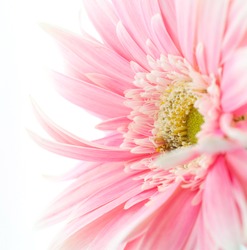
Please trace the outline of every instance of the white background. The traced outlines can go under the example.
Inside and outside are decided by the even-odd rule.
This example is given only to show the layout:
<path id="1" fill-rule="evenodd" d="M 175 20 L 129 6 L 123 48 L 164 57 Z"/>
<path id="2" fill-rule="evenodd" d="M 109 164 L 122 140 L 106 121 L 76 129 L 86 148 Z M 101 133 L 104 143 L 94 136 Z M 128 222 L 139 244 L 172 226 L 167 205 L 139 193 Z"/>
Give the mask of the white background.
<path id="1" fill-rule="evenodd" d="M 83 27 L 92 33 L 92 29 L 82 9 L 81 0 L 21 0 L 0 0 L 0 118 L 0 154 L 1 160 L 0 165 L 0 249 L 7 250 L 46 250 L 57 231 L 61 226 L 57 226 L 40 230 L 35 229 L 35 223 L 52 200 L 67 184 L 49 181 L 43 175 L 59 175 L 72 168 L 76 162 L 47 152 L 39 147 L 27 136 L 26 127 L 40 134 L 45 135 L 37 123 L 32 113 L 29 98 L 29 94 L 36 99 L 44 111 L 58 123 L 76 134 L 88 139 L 99 137 L 101 135 L 91 128 L 99 121 L 89 116 L 79 108 L 65 101 L 54 93 L 50 85 L 51 83 L 47 75 L 48 68 L 61 69 L 63 64 L 59 52 L 51 38 L 40 29 L 38 23 L 43 22 L 55 24 L 80 33 L 79 15 L 81 18 Z"/>
<path id="2" fill-rule="evenodd" d="M 67 184 L 52 182 L 42 176 L 47 175 L 58 175 L 65 172 L 75 165 L 75 161 L 56 156 L 41 149 L 28 137 L 24 128 L 28 128 L 42 134 L 43 132 L 35 120 L 31 111 L 29 99 L 30 94 L 35 98 L 47 114 L 64 127 L 87 139 L 97 138 L 101 134 L 91 128 L 99 121 L 89 116 L 77 107 L 63 100 L 52 91 L 47 73 L 47 68 L 62 68 L 62 60 L 56 47 L 52 41 L 38 26 L 39 22 L 53 23 L 76 32 L 80 32 L 79 13 L 82 20 L 82 26 L 92 34 L 94 31 L 81 7 L 81 0 L 0 0 L 0 129 L 0 219 L 0 249 L 7 250 L 47 250 L 50 243 L 62 225 L 40 230 L 35 229 L 35 223 L 44 210 L 52 200 Z"/>

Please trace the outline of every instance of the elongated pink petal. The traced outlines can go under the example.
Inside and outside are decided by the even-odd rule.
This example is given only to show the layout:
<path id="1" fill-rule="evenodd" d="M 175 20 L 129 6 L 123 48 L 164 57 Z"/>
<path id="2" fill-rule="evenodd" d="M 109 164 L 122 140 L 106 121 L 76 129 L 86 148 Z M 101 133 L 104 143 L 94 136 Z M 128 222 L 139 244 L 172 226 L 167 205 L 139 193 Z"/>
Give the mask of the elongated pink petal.
<path id="1" fill-rule="evenodd" d="M 46 131 L 49 134 L 55 139 L 59 142 L 64 143 L 81 146 L 85 146 L 85 142 L 84 144 L 81 139 L 74 135 L 73 135 L 59 126 L 52 121 L 45 115 L 37 104 L 33 99 L 32 102 L 32 103 L 35 114 L 40 123 Z"/>
<path id="2" fill-rule="evenodd" d="M 210 73 L 218 74 L 218 68 L 220 67 L 219 63 L 221 59 L 221 48 L 223 40 L 224 32 L 226 27 L 226 23 L 227 15 L 229 8 L 229 0 L 217 0 L 219 1 L 211 0 L 204 1 L 200 1 L 200 7 L 199 14 L 200 18 L 198 18 L 197 29 L 198 36 L 197 39 L 198 43 L 202 43 L 205 49 L 205 58 L 207 66 L 207 71 L 201 73 L 205 73 L 212 74 Z M 210 12 L 210 18 L 208 17 Z"/>
<path id="3" fill-rule="evenodd" d="M 171 38 L 163 22 L 162 18 L 160 14 L 156 14 L 152 19 L 151 22 L 153 30 L 153 40 L 155 44 L 158 48 L 160 52 L 160 53 L 164 53 L 166 55 L 171 54 L 176 55 L 180 55 L 180 53 L 178 49 Z"/>
<path id="4" fill-rule="evenodd" d="M 82 229 L 74 234 L 64 238 L 60 236 L 60 237 L 56 239 L 56 240 L 52 246 L 51 250 L 66 250 L 70 249 L 77 250 L 86 249 L 95 238 L 98 233 L 106 227 L 111 219 L 111 218 L 115 217 L 121 212 L 122 208 L 121 206 L 117 207 L 117 208 L 106 214 L 97 220 Z M 104 245 L 102 250 L 105 250 Z"/>
<path id="5" fill-rule="evenodd" d="M 123 84 L 120 80 L 112 78 L 108 76 L 102 74 L 94 73 L 86 73 L 85 76 L 98 86 L 102 88 L 104 88 L 122 96 L 124 96 L 124 91 L 132 87 L 132 83 L 129 83 L 129 85 L 125 84 Z"/>
<path id="6" fill-rule="evenodd" d="M 238 212 L 234 198 L 232 187 L 231 178 L 229 174 L 228 167 L 223 156 L 219 156 L 215 163 L 211 168 L 205 182 L 203 198 L 204 202 L 202 207 L 204 222 L 207 230 L 211 233 L 211 237 L 213 238 L 216 245 L 219 249 L 227 249 L 225 250 L 237 249 L 240 244 L 240 240 L 241 236 L 240 231 L 241 221 L 240 223 Z M 218 189 L 218 192 L 214 191 Z"/>
<path id="7" fill-rule="evenodd" d="M 159 3 L 161 11 L 163 21 L 167 31 L 172 40 L 178 49 L 179 47 L 180 49 L 179 44 L 177 29 L 177 24 L 176 15 L 175 2 L 174 0 L 170 0 L 162 1 L 164 0 L 159 0 Z"/>
<path id="8" fill-rule="evenodd" d="M 228 16 L 226 33 L 225 34 L 222 45 L 222 63 L 225 63 L 227 60 L 234 52 L 237 48 L 243 41 L 245 38 L 247 30 L 247 5 L 241 0 L 234 0 L 236 1 L 232 1 Z M 247 45 L 247 40 L 245 42 Z"/>
<path id="9" fill-rule="evenodd" d="M 117 135 L 115 134 L 104 137 L 104 138 L 93 141 L 88 141 L 78 137 L 63 129 L 48 118 L 42 111 L 34 101 L 33 100 L 33 105 L 36 116 L 40 123 L 47 132 L 49 134 L 57 141 L 61 143 L 69 144 L 77 146 L 80 146 L 96 148 L 101 148 L 105 150 L 110 149 L 115 149 L 117 148 L 113 144 L 117 143 L 117 146 L 122 143 L 123 140 L 122 135 Z"/>
<path id="10" fill-rule="evenodd" d="M 247 74 L 246 68 L 247 60 L 247 48 L 243 48 L 236 51 L 230 59 L 225 63 L 222 81 L 221 86 L 222 97 L 221 102 L 224 112 L 232 112 L 247 104 L 246 80 Z"/>
<path id="11" fill-rule="evenodd" d="M 109 249 L 117 249 L 119 245 L 120 246 L 130 241 L 128 240 L 134 239 L 139 236 L 144 232 L 147 230 L 147 226 L 155 217 L 160 210 L 162 206 L 176 190 L 178 185 L 176 184 L 169 187 L 166 193 L 160 194 L 152 200 L 151 199 L 150 204 L 146 204 L 146 205 L 139 208 L 133 216 L 134 217 L 130 217 L 124 231 L 120 231 L 115 238 L 113 242 L 112 240 L 109 245 Z M 131 209 L 135 209 L 138 205 L 125 211 L 131 211 Z M 134 220 L 132 219 L 135 218 Z"/>
<path id="12" fill-rule="evenodd" d="M 106 130 L 116 130 L 121 127 L 123 126 L 127 126 L 130 122 L 130 121 L 127 117 L 121 116 L 123 117 L 111 118 L 113 119 L 106 120 L 102 122 L 96 126 L 97 129 Z"/>
<path id="13" fill-rule="evenodd" d="M 95 72 L 107 75 L 114 78 L 118 79 L 125 83 L 129 84 L 132 80 L 134 76 L 132 71 L 130 69 L 128 61 L 112 50 L 108 48 L 102 44 L 98 42 L 93 42 L 83 38 L 79 36 L 64 30 L 46 25 L 42 25 L 43 29 L 53 36 L 57 41 L 60 46 L 66 51 L 71 52 L 65 57 L 69 61 L 71 65 L 83 63 L 84 61 L 88 66 L 87 72 L 85 72 L 84 66 L 80 68 L 83 73 L 90 73 Z M 71 54 L 77 56 L 72 58 L 74 60 L 69 59 Z M 74 59 L 77 58 L 77 61 Z"/>
<path id="14" fill-rule="evenodd" d="M 246 196 L 247 198 L 247 184 L 246 186 L 247 178 L 247 164 L 246 166 L 247 158 L 247 153 L 245 149 L 243 149 L 236 152 L 230 153 L 226 155 L 226 158 L 229 166 L 234 175 L 235 176 L 236 176 L 238 180 L 241 185 Z"/>
<path id="15" fill-rule="evenodd" d="M 116 26 L 119 20 L 119 19 L 114 10 L 112 5 L 109 1 L 101 0 L 84 0 L 83 2 L 88 14 L 90 18 L 90 19 L 101 36 L 104 42 L 112 48 L 119 54 L 124 57 L 124 58 L 129 59 L 130 57 L 129 53 L 126 52 L 119 42 L 116 42 L 118 38 L 117 39 L 116 30 Z"/>
<path id="16" fill-rule="evenodd" d="M 89 182 L 85 179 L 94 173 L 88 172 L 85 177 L 81 177 L 80 180 L 76 182 L 77 185 L 74 184 L 65 191 L 64 195 L 60 196 L 52 205 L 47 211 L 45 216 L 42 219 L 38 225 L 41 226 L 55 223 L 64 219 L 69 218 L 69 220 L 74 220 L 89 213 L 102 206 L 114 201 L 120 196 L 124 195 L 124 193 L 131 189 L 138 184 L 136 181 L 132 180 L 130 175 L 125 174 L 124 175 L 122 169 L 115 170 L 114 166 L 110 169 L 107 170 L 105 165 L 102 165 L 102 173 L 96 173 L 94 178 L 91 176 L 91 181 Z M 138 192 L 143 192 L 140 188 Z"/>
<path id="17" fill-rule="evenodd" d="M 197 157 L 198 157 L 199 154 L 198 153 L 193 147 L 186 147 L 184 148 L 178 149 L 168 152 L 164 153 L 156 160 L 155 164 L 161 168 L 162 169 L 169 169 L 178 165 L 182 165 L 187 163 L 187 162 L 191 161 Z"/>
<path id="18" fill-rule="evenodd" d="M 142 50 L 146 52 L 146 41 L 148 37 L 148 30 L 144 22 L 144 18 L 141 13 L 142 6 L 142 2 L 143 1 L 139 0 L 134 1 L 128 0 L 123 1 L 113 0 L 113 3 L 116 10 L 124 26 L 125 27 L 126 27 L 128 32 L 133 39 L 136 43 Z M 134 23 L 137 25 L 132 25 Z"/>
<path id="19" fill-rule="evenodd" d="M 113 201 L 106 204 L 95 211 L 70 222 L 64 231 L 59 237 L 59 241 L 55 242 L 58 244 L 64 241 L 69 240 L 79 233 L 81 233 L 81 237 L 77 237 L 77 242 L 82 245 L 84 241 L 84 237 L 86 237 L 88 232 L 87 228 L 99 223 L 103 218 L 108 217 L 108 220 L 104 220 L 104 225 L 112 225 L 112 231 L 109 227 L 109 233 L 107 238 L 100 239 L 106 241 L 103 246 L 102 244 L 103 249 L 112 249 L 107 246 L 111 244 L 111 241 L 109 239 L 116 235 L 118 231 L 115 227 L 121 227 L 122 224 L 130 215 L 132 219 L 133 213 L 139 210 L 138 208 L 142 207 L 144 204 L 140 204 L 126 211 L 122 209 L 118 211 L 119 216 L 116 214 L 112 217 L 115 212 L 119 206 L 122 207 L 122 203 L 127 200 L 132 196 L 138 194 L 140 191 L 139 187 L 134 186 L 123 195 Z M 93 249 L 100 247 L 99 242 L 90 240 L 90 244 L 94 243 L 95 244 Z M 101 233 L 99 229 L 93 233 L 93 239 L 97 238 L 97 235 Z M 113 217 L 118 218 L 118 220 L 114 220 Z M 101 224 L 101 229 L 105 230 L 104 229 Z M 109 218 L 107 215 L 110 214 Z"/>
<path id="20" fill-rule="evenodd" d="M 110 118 L 118 116 L 124 116 L 128 114 L 129 110 L 123 103 L 125 98 L 119 95 L 107 90 L 85 82 L 75 79 L 68 77 L 58 73 L 54 73 L 53 77 L 58 91 L 60 93 L 66 98 L 72 102 L 86 109 L 96 115 L 100 117 L 106 118 Z"/>
<path id="21" fill-rule="evenodd" d="M 127 160 L 137 157 L 133 154 L 128 151 L 116 148 L 114 149 L 116 150 L 111 150 L 99 148 L 94 148 L 78 146 L 68 144 L 64 144 L 56 142 L 49 141 L 38 136 L 33 133 L 29 132 L 32 138 L 41 146 L 49 151 L 53 152 L 57 154 L 75 159 L 96 162 L 105 162 L 103 161 L 115 162 Z"/>
<path id="22" fill-rule="evenodd" d="M 146 58 L 147 56 L 146 54 L 133 39 L 121 22 L 120 21 L 116 27 L 119 40 L 125 49 L 129 52 L 131 56 L 131 60 L 135 61 L 136 62 L 146 69 L 149 68 Z"/>
<path id="23" fill-rule="evenodd" d="M 150 224 L 148 231 L 145 235 L 145 239 L 144 239 L 140 249 L 159 249 L 182 249 L 190 235 L 191 231 L 193 227 L 199 211 L 200 206 L 192 206 L 192 200 L 194 196 L 193 192 L 186 190 L 180 190 L 176 197 L 171 198 L 163 208 L 159 212 L 156 218 Z M 166 216 L 163 216 L 165 212 Z"/>
<path id="24" fill-rule="evenodd" d="M 182 51 L 183 56 L 190 62 L 190 64 L 194 66 L 195 64 L 194 52 L 196 47 L 196 32 L 197 27 L 198 15 L 200 15 L 198 10 L 200 2 L 201 1 L 188 0 L 190 1 L 176 0 L 175 3 L 177 22 L 177 32 L 181 49 Z"/>
<path id="25" fill-rule="evenodd" d="M 210 234 L 206 229 L 204 223 L 202 213 L 202 211 L 199 212 L 199 213 L 193 229 L 191 232 L 190 236 L 187 241 L 185 247 L 184 245 L 184 250 L 189 250 L 198 249 L 202 250 L 215 249 L 215 243 L 212 238 Z"/>

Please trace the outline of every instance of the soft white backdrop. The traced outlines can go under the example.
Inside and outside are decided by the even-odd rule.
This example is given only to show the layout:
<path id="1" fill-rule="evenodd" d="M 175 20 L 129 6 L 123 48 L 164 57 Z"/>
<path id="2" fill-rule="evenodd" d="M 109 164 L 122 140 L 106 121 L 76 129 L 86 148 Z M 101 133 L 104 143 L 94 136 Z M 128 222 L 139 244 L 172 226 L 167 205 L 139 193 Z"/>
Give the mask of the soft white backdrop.
<path id="1" fill-rule="evenodd" d="M 38 23 L 43 22 L 55 24 L 80 33 L 79 18 L 83 28 L 94 34 L 94 30 L 81 7 L 81 0 L 0 0 L 0 119 L 0 155 L 1 159 L 0 192 L 0 249 L 7 250 L 47 250 L 50 243 L 62 225 L 40 230 L 35 229 L 35 223 L 44 210 L 59 192 L 66 187 L 67 183 L 55 183 L 46 179 L 43 175 L 58 175 L 65 172 L 76 164 L 76 162 L 47 152 L 38 147 L 27 135 L 25 128 L 33 130 L 40 134 L 44 134 L 37 123 L 32 113 L 29 99 L 29 95 L 33 96 L 48 115 L 64 127 L 87 139 L 99 138 L 100 133 L 91 128 L 99 121 L 91 117 L 77 107 L 65 101 L 52 91 L 47 73 L 48 68 L 62 69 L 63 64 L 59 52 L 51 39 L 39 28 Z"/>
<path id="2" fill-rule="evenodd" d="M 67 102 L 56 94 L 52 89 L 48 73 L 49 68 L 61 69 L 63 65 L 62 60 L 56 46 L 51 38 L 41 30 L 38 24 L 44 22 L 59 25 L 75 32 L 80 32 L 79 18 L 83 27 L 90 32 L 94 32 L 81 6 L 81 0 L 66 0 L 62 1 L 56 0 L 1 0 L 0 5 L 0 33 L 0 94 L 1 128 L 0 132 L 1 146 L 0 207 L 0 249 L 7 250 L 46 250 L 59 229 L 62 225 L 40 230 L 35 229 L 35 223 L 44 210 L 59 192 L 66 187 L 66 183 L 55 183 L 47 179 L 43 175 L 60 175 L 74 166 L 76 162 L 47 152 L 36 145 L 28 136 L 25 129 L 27 128 L 45 136 L 34 117 L 31 108 L 29 97 L 30 95 L 39 103 L 43 110 L 57 122 L 67 129 L 85 138 L 90 139 L 99 137 L 100 133 L 91 129 L 98 121 L 77 107 Z"/>

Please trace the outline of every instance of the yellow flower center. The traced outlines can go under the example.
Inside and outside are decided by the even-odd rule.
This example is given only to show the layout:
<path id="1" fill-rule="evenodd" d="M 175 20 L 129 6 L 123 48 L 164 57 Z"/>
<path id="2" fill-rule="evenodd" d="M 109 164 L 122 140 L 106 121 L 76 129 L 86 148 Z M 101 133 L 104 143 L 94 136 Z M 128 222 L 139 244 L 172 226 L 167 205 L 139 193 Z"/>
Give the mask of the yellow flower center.
<path id="1" fill-rule="evenodd" d="M 203 116 L 199 113 L 197 109 L 193 107 L 190 111 L 187 117 L 187 123 L 186 121 L 187 129 L 187 136 L 189 143 L 190 141 L 192 145 L 193 144 L 197 143 L 197 138 L 196 136 L 199 131 L 200 131 L 201 127 L 201 126 L 204 122 Z"/>
<path id="2" fill-rule="evenodd" d="M 197 143 L 197 138 L 196 136 L 200 129 L 204 121 L 203 116 L 199 112 L 194 106 L 195 101 L 197 100 L 197 96 L 188 86 L 185 82 L 178 82 L 169 86 L 168 86 L 161 98 L 161 102 L 159 110 L 158 115 L 156 126 L 157 130 L 155 141 L 158 146 L 157 151 L 163 151 L 175 149 L 179 147 L 188 146 Z"/>

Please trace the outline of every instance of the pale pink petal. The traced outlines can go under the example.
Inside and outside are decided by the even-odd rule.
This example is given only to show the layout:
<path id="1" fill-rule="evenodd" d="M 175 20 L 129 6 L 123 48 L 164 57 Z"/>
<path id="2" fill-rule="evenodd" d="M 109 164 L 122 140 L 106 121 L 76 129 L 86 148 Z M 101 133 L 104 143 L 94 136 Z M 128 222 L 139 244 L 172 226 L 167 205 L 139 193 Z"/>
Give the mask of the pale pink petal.
<path id="1" fill-rule="evenodd" d="M 142 13 L 142 1 L 140 0 L 133 1 L 131 0 L 127 0 L 123 1 L 113 0 L 113 3 L 118 14 L 124 26 L 125 27 L 132 38 L 141 49 L 146 52 L 146 41 L 149 37 L 148 33 L 148 29 L 145 23 L 145 18 Z M 132 24 L 135 23 L 135 25 Z"/>
<path id="2" fill-rule="evenodd" d="M 192 206 L 192 200 L 195 194 L 189 190 L 178 190 L 176 196 L 171 197 L 159 211 L 159 213 L 154 220 L 150 222 L 147 233 L 145 233 L 145 237 L 142 242 L 140 249 L 182 249 L 190 235 L 192 229 L 197 218 L 200 206 Z"/>
<path id="3" fill-rule="evenodd" d="M 195 52 L 196 60 L 199 68 L 201 72 L 207 72 L 207 67 L 206 56 L 205 49 L 204 45 L 200 42 L 199 42 L 196 47 Z"/>
<path id="4" fill-rule="evenodd" d="M 160 53 L 167 54 L 165 55 L 171 54 L 176 55 L 180 55 L 180 53 L 178 49 L 171 38 L 163 22 L 162 18 L 160 14 L 156 14 L 151 20 L 153 32 L 152 38 L 153 36 L 153 41 L 158 49 L 159 49 Z"/>
<path id="5" fill-rule="evenodd" d="M 118 42 L 118 40 L 116 32 L 116 26 L 119 20 L 119 19 L 114 10 L 112 5 L 109 1 L 101 0 L 84 0 L 83 2 L 86 9 L 90 18 L 90 19 L 101 36 L 105 44 L 109 45 L 112 48 L 120 55 L 129 60 L 130 56 L 121 45 L 122 44 Z"/>
<path id="6" fill-rule="evenodd" d="M 80 80 L 69 77 L 58 73 L 54 73 L 53 77 L 55 84 L 56 89 L 57 88 L 58 92 L 70 101 L 83 108 L 102 118 L 109 118 L 128 115 L 129 110 L 123 103 L 125 100 L 125 98 L 119 95 L 107 90 Z"/>
<path id="7" fill-rule="evenodd" d="M 221 86 L 221 94 L 222 92 L 221 104 L 224 112 L 233 112 L 238 109 L 247 104 L 247 97 L 246 86 L 247 72 L 246 68 L 247 62 L 247 48 L 243 48 L 237 50 L 228 60 L 225 64 L 224 69 Z"/>
<path id="8" fill-rule="evenodd" d="M 232 182 L 228 167 L 223 156 L 219 156 L 214 164 L 212 165 L 205 182 L 203 197 L 202 214 L 206 228 L 210 233 L 216 245 L 214 245 L 220 249 L 228 250 L 238 249 L 241 241 L 241 223 L 239 217 L 238 212 L 234 198 L 232 187 Z"/>
<path id="9" fill-rule="evenodd" d="M 216 250 L 216 247 L 214 242 L 210 234 L 205 228 L 203 219 L 201 210 L 198 215 L 197 219 L 186 244 L 184 247 L 184 250 L 195 250 L 193 249 L 207 250 L 211 249 L 212 250 Z"/>
<path id="10" fill-rule="evenodd" d="M 234 178 L 233 189 L 235 200 L 239 210 L 239 216 L 241 221 L 242 229 L 242 234 L 243 242 L 247 242 L 247 205 L 245 193 L 243 192 L 243 188 L 242 186 L 237 179 Z M 245 246 L 246 248 L 246 243 Z"/>
<path id="11" fill-rule="evenodd" d="M 142 243 L 144 238 L 144 234 L 131 241 L 125 246 L 124 250 L 135 250 L 140 249 L 140 248 L 143 243 Z"/>
<path id="12" fill-rule="evenodd" d="M 229 0 L 208 0 L 204 1 L 199 1 L 200 7 L 198 11 L 197 36 L 198 43 L 202 43 L 205 49 L 205 58 L 207 65 L 207 71 L 201 73 L 207 73 L 212 74 L 210 73 L 218 74 L 218 68 L 220 67 L 219 63 L 221 59 L 221 50 L 222 42 L 226 26 L 227 15 L 229 10 Z"/>
<path id="13" fill-rule="evenodd" d="M 116 150 L 111 150 L 99 148 L 95 148 L 85 147 L 61 143 L 49 141 L 38 136 L 33 133 L 29 132 L 30 136 L 41 146 L 49 151 L 53 152 L 57 154 L 75 159 L 96 162 L 105 162 L 103 161 L 115 162 L 133 159 L 133 158 L 137 158 L 139 157 L 134 155 L 128 151 L 122 149 L 116 148 L 114 149 Z"/>
<path id="14" fill-rule="evenodd" d="M 135 61 L 145 69 L 149 68 L 146 58 L 147 56 L 146 54 L 133 39 L 121 22 L 119 22 L 116 27 L 117 31 L 118 38 L 121 43 L 125 49 L 129 52 L 131 56 L 130 55 L 131 60 Z"/>
<path id="15" fill-rule="evenodd" d="M 72 235 L 65 237 L 58 236 L 60 237 L 56 239 L 56 240 L 51 248 L 51 250 L 77 250 L 88 249 L 88 247 L 93 240 L 94 240 L 98 233 L 106 227 L 111 219 L 115 217 L 122 211 L 122 207 L 121 206 L 116 208 L 109 213 L 107 213 L 103 216 L 97 220 L 83 228 L 77 232 Z M 108 250 L 103 247 L 102 250 Z M 107 234 L 110 236 L 111 238 L 111 234 Z"/>
<path id="16" fill-rule="evenodd" d="M 77 242 L 82 245 L 88 232 L 87 228 L 99 223 L 104 218 L 109 214 L 110 215 L 107 220 L 104 220 L 104 226 L 102 227 L 93 233 L 93 239 L 86 244 L 93 244 L 94 248 L 91 249 L 96 249 L 100 247 L 104 249 L 115 249 L 108 246 L 112 243 L 110 239 L 112 239 L 119 231 L 117 228 L 121 227 L 122 223 L 126 222 L 129 216 L 133 219 L 134 213 L 138 212 L 143 205 L 142 203 L 127 210 L 123 210 L 122 203 L 127 200 L 132 196 L 138 194 L 140 191 L 140 189 L 135 187 L 130 188 L 128 191 L 120 197 L 93 211 L 77 219 L 70 222 L 59 237 L 59 238 L 56 244 L 60 245 L 60 243 L 66 246 L 66 241 L 72 238 L 80 232 L 81 234 L 81 238 L 77 238 Z M 98 241 L 93 241 L 101 232 L 102 229 L 103 231 L 105 226 L 111 226 L 108 229 L 108 234 L 103 237 L 99 237 Z M 114 211 L 118 210 L 119 206 L 121 209 L 118 213 L 114 215 Z M 103 245 L 101 241 L 105 241 Z"/>
<path id="17" fill-rule="evenodd" d="M 241 43 L 245 37 L 247 32 L 247 5 L 245 1 L 240 0 L 236 0 L 231 2 L 231 7 L 229 11 L 227 22 L 227 26 L 222 45 L 222 63 L 225 63 L 227 60 L 234 52 Z"/>
<path id="18" fill-rule="evenodd" d="M 38 120 L 43 127 L 46 131 L 49 134 L 56 140 L 62 143 L 72 144 L 77 145 L 85 146 L 85 145 L 77 136 L 73 135 L 56 124 L 48 118 L 33 99 L 31 99 L 31 100 L 33 107 L 34 112 Z"/>
<path id="19" fill-rule="evenodd" d="M 65 130 L 56 124 L 45 115 L 39 107 L 33 100 L 32 102 L 35 113 L 36 116 L 40 123 L 46 131 L 49 134 L 57 141 L 62 143 L 80 146 L 99 148 L 106 149 L 115 149 L 117 148 L 113 145 L 117 142 L 117 147 L 118 145 L 120 144 L 118 143 L 123 141 L 122 135 L 116 134 L 115 134 L 103 137 L 105 138 L 94 140 L 96 141 L 88 141 L 78 137 Z"/>
<path id="20" fill-rule="evenodd" d="M 146 201 L 156 193 L 157 193 L 157 192 L 156 188 L 152 188 L 154 189 L 144 191 L 130 199 L 126 202 L 124 208 L 127 209 L 128 209 L 133 206 L 141 202 L 146 200 Z"/>
<path id="21" fill-rule="evenodd" d="M 123 84 L 131 82 L 134 76 L 129 66 L 129 62 L 114 51 L 108 48 L 102 44 L 98 42 L 93 42 L 82 37 L 64 30 L 50 26 L 46 25 L 42 25 L 43 29 L 52 35 L 56 39 L 58 43 L 65 52 L 65 56 L 68 61 L 72 66 L 77 65 L 79 72 L 88 73 L 96 72 L 99 73 L 104 74 L 122 81 Z M 87 67 L 79 67 L 86 63 Z M 74 57 L 70 58 L 71 54 Z"/>
<path id="22" fill-rule="evenodd" d="M 126 126 L 130 123 L 130 121 L 127 117 L 123 116 L 122 117 L 112 118 L 113 119 L 106 120 L 102 122 L 96 126 L 97 129 L 106 130 L 117 130 L 119 127 Z"/>
<path id="23" fill-rule="evenodd" d="M 111 242 L 110 247 L 112 247 L 108 249 L 117 249 L 118 246 L 123 244 L 124 243 L 129 242 L 130 239 L 134 239 L 140 235 L 145 231 L 147 230 L 149 225 L 152 220 L 156 218 L 157 215 L 160 211 L 162 207 L 170 198 L 172 196 L 177 193 L 178 185 L 177 183 L 168 187 L 168 188 L 165 193 L 161 193 L 150 200 L 150 202 L 141 207 L 134 217 L 135 219 L 130 220 L 128 224 L 126 224 L 125 230 L 119 232 L 118 236 L 116 237 L 114 241 Z"/>
<path id="24" fill-rule="evenodd" d="M 71 218 L 71 213 L 76 210 L 77 216 L 85 214 L 90 211 L 93 210 L 92 205 L 87 207 L 85 211 L 79 211 L 78 206 L 82 206 L 88 202 L 98 202 L 96 201 L 91 201 L 89 197 L 97 196 L 106 192 L 111 192 L 113 186 L 118 187 L 117 182 L 124 182 L 128 181 L 129 184 L 134 181 L 126 174 L 123 174 L 122 167 L 123 169 L 123 163 L 112 163 L 107 164 L 98 164 L 93 167 L 91 163 L 92 168 L 85 171 L 74 183 L 64 190 L 62 194 L 54 200 L 51 206 L 47 210 L 45 214 L 42 219 L 37 226 L 42 226 L 55 223 L 67 218 Z M 115 198 L 110 197 L 109 195 L 107 199 L 102 199 L 98 200 L 102 205 L 108 202 L 118 197 L 116 192 Z M 97 166 L 100 166 L 101 171 L 98 171 Z M 82 169 L 86 166 L 82 165 Z M 133 187 L 130 184 L 129 187 Z M 90 182 L 87 180 L 90 179 Z"/>
<path id="25" fill-rule="evenodd" d="M 123 82 L 121 81 L 102 74 L 94 73 L 86 73 L 85 76 L 95 84 L 100 87 L 110 90 L 110 91 L 120 95 L 124 96 L 124 91 L 132 87 L 133 86 L 131 82 L 130 81 L 129 85 L 121 83 Z"/>
<path id="26" fill-rule="evenodd" d="M 192 160 L 198 156 L 199 155 L 195 148 L 191 147 L 185 147 L 183 148 L 175 149 L 175 150 L 168 152 L 163 153 L 160 157 L 156 160 L 155 165 L 162 169 L 169 169 L 178 165 L 182 165 Z"/>
<path id="27" fill-rule="evenodd" d="M 210 154 L 211 155 L 215 155 L 220 153 L 224 153 L 230 151 L 236 150 L 239 147 L 230 141 L 221 136 L 213 135 L 215 136 L 210 136 L 202 138 L 199 142 L 196 147 L 197 152 Z"/>
<path id="28" fill-rule="evenodd" d="M 243 121 L 244 122 L 238 122 L 240 123 L 234 126 L 232 123 L 233 121 L 233 116 L 228 114 L 226 114 L 221 117 L 221 127 L 225 134 L 230 138 L 236 141 L 240 144 L 238 147 L 237 144 L 235 147 L 240 149 L 240 146 L 241 144 L 244 148 L 245 147 L 247 146 L 247 123 Z M 243 123 L 242 127 L 241 124 L 241 123 Z"/>
<path id="29" fill-rule="evenodd" d="M 45 175 L 45 177 L 54 181 L 64 181 L 73 180 L 78 178 L 82 175 L 86 175 L 86 173 L 95 168 L 96 168 L 102 164 L 103 163 L 93 162 L 81 162 L 78 164 L 76 164 L 76 166 L 66 173 L 58 176 Z"/>
<path id="30" fill-rule="evenodd" d="M 175 5 L 175 1 L 174 0 L 170 0 L 162 1 L 164 0 L 159 0 L 159 3 L 161 11 L 163 21 L 167 31 L 172 40 L 178 49 L 179 47 L 178 35 L 177 30 L 177 22 Z"/>
<path id="31" fill-rule="evenodd" d="M 118 147 L 122 144 L 124 139 L 122 134 L 120 133 L 110 133 L 110 134 L 102 138 L 98 139 L 92 142 L 99 144 L 98 145 L 103 145 L 113 147 Z M 96 146 L 98 147 L 100 146 Z"/>
<path id="32" fill-rule="evenodd" d="M 140 3 L 141 11 L 140 16 L 142 19 L 144 25 L 148 32 L 150 40 L 151 39 L 154 43 L 153 39 L 152 34 L 152 25 L 150 21 L 154 15 L 159 14 L 160 12 L 159 0 L 141 0 Z"/>
<path id="33" fill-rule="evenodd" d="M 200 15 L 198 10 L 200 3 L 200 1 L 191 0 L 187 1 L 181 0 L 176 0 L 175 3 L 176 10 L 177 28 L 177 32 L 181 49 L 183 55 L 190 64 L 194 66 L 195 65 L 194 54 L 196 46 L 196 33 L 197 29 L 198 15 Z"/>
<path id="34" fill-rule="evenodd" d="M 247 180 L 247 153 L 245 149 L 243 149 L 236 152 L 230 153 L 232 154 L 227 154 L 226 157 L 228 164 L 231 170 L 232 171 L 233 171 L 234 176 L 236 176 L 244 192 L 246 197 L 247 197 L 247 184 L 246 186 Z"/>

